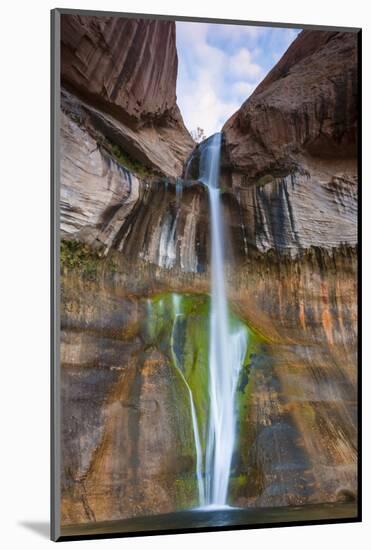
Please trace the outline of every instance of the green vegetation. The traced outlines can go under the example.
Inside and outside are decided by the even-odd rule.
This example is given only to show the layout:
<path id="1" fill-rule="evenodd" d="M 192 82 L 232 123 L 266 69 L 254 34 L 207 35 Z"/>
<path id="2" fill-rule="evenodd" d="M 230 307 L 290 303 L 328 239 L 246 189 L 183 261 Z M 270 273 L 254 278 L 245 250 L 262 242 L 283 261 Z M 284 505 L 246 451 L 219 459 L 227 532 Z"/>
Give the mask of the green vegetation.
<path id="1" fill-rule="evenodd" d="M 248 481 L 247 474 L 245 473 L 241 473 L 236 476 L 232 476 L 230 477 L 229 488 L 229 493 L 233 498 L 233 499 L 237 498 L 246 494 L 246 488 Z"/>
<path id="2" fill-rule="evenodd" d="M 108 148 L 114 157 L 118 162 L 120 164 L 128 170 L 132 172 L 142 179 L 148 178 L 154 175 L 152 170 L 144 165 L 140 162 L 134 159 L 127 153 L 117 144 L 113 144 L 112 142 L 108 142 L 109 145 Z"/>
<path id="3" fill-rule="evenodd" d="M 186 398 L 185 407 L 189 407 L 188 386 L 191 390 L 196 411 L 202 448 L 205 453 L 207 423 L 209 408 L 208 380 L 209 374 L 209 323 L 211 303 L 209 295 L 201 295 L 166 293 L 147 300 L 147 320 L 143 330 L 146 345 L 155 347 L 167 356 L 179 377 L 178 401 Z M 236 393 L 237 421 L 237 437 L 239 441 L 236 445 L 243 454 L 248 450 L 243 448 L 248 434 L 245 434 L 246 418 L 253 384 L 252 365 L 254 354 L 258 352 L 263 341 L 262 337 L 252 330 L 239 318 L 231 312 L 229 320 L 232 327 L 239 329 L 243 324 L 248 334 L 248 346 Z M 182 477 L 176 480 L 176 491 L 177 505 L 181 508 L 186 508 L 197 504 L 198 499 L 196 478 Z M 233 497 L 245 494 L 246 487 L 249 482 L 246 474 L 239 472 L 230 478 L 230 493 Z M 240 457 L 243 465 L 245 457 Z M 194 445 L 193 441 L 187 444 Z"/>
<path id="4" fill-rule="evenodd" d="M 69 115 L 70 118 L 79 126 L 83 125 L 82 124 L 82 119 L 80 115 L 74 112 L 70 112 Z"/>
<path id="5" fill-rule="evenodd" d="M 274 179 L 272 175 L 268 174 L 264 175 L 265 176 L 260 177 L 256 183 L 256 186 L 261 187 L 262 187 L 271 182 L 275 180 Z"/>
<path id="6" fill-rule="evenodd" d="M 188 400 L 188 392 L 187 383 L 191 390 L 198 418 L 201 441 L 204 448 L 206 437 L 206 425 L 208 409 L 208 350 L 209 346 L 208 335 L 210 300 L 208 296 L 202 295 L 174 294 L 160 294 L 147 302 L 148 314 L 146 332 L 148 345 L 154 345 L 163 353 L 167 355 L 172 364 L 179 374 L 181 384 L 185 386 L 184 394 Z"/>
<path id="7" fill-rule="evenodd" d="M 243 396 L 247 397 L 251 390 L 250 378 L 251 372 L 251 363 L 253 355 L 257 352 L 263 341 L 262 337 L 256 333 L 256 332 L 249 328 L 248 330 L 249 332 L 248 346 L 244 362 L 243 370 L 241 372 L 239 383 L 237 387 L 237 395 Z M 243 404 L 246 405 L 247 399 L 242 398 Z"/>
<path id="8" fill-rule="evenodd" d="M 88 131 L 100 146 L 106 150 L 109 154 L 113 156 L 118 163 L 131 172 L 143 179 L 150 178 L 157 174 L 153 171 L 150 167 L 146 166 L 141 162 L 135 159 L 128 153 L 121 148 L 121 146 L 111 140 L 103 134 L 95 129 L 88 128 Z M 86 117 L 83 116 L 81 112 L 68 111 L 69 118 L 85 131 L 87 130 L 86 125 Z"/>
<path id="9" fill-rule="evenodd" d="M 86 244 L 76 240 L 62 240 L 60 250 L 60 262 L 61 270 L 65 269 L 70 270 L 75 270 L 83 277 L 90 280 L 94 280 L 97 276 L 99 268 L 104 264 L 112 274 L 116 269 L 114 263 L 110 260 L 106 260 L 100 257 L 98 253 L 92 249 Z"/>
<path id="10" fill-rule="evenodd" d="M 197 482 L 195 478 L 184 477 L 178 478 L 175 482 L 175 489 L 176 505 L 177 509 L 182 510 L 189 508 L 195 507 L 199 504 L 198 499 L 198 493 Z"/>

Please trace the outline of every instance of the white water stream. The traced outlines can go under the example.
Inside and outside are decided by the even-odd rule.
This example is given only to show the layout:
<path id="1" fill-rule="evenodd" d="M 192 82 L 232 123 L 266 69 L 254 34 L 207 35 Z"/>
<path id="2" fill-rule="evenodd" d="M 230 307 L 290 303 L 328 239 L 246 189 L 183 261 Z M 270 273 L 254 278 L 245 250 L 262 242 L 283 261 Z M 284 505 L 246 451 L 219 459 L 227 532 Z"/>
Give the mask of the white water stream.
<path id="1" fill-rule="evenodd" d="M 201 151 L 199 179 L 208 187 L 211 217 L 211 310 L 209 344 L 209 389 L 210 407 L 204 468 L 205 474 L 205 497 L 200 501 L 200 505 L 221 507 L 226 505 L 232 458 L 235 442 L 236 423 L 235 418 L 235 395 L 239 375 L 247 349 L 247 331 L 243 328 L 232 329 L 229 320 L 224 268 L 224 233 L 219 184 L 221 134 L 217 133 L 208 139 Z"/>

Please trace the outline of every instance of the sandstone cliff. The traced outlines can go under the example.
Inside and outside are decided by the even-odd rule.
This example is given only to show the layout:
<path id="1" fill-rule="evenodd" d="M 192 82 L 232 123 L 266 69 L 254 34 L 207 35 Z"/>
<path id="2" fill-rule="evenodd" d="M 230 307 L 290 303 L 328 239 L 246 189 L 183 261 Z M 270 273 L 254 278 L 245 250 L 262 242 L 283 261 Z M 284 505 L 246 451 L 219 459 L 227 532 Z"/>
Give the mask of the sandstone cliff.
<path id="1" fill-rule="evenodd" d="M 158 174 L 176 177 L 181 171 L 184 160 L 192 148 L 194 142 L 185 127 L 176 102 L 177 55 L 175 41 L 175 22 L 105 17 L 61 15 L 61 73 L 62 87 L 69 91 L 70 101 L 65 102 L 65 94 L 62 100 L 62 106 L 69 115 L 68 107 L 74 98 L 74 119 L 81 122 L 76 110 L 80 108 L 82 118 L 89 117 L 90 125 L 100 131 L 101 137 L 116 147 L 117 156 L 121 152 Z"/>
<path id="2" fill-rule="evenodd" d="M 356 147 L 357 95 L 357 37 L 355 33 L 344 33 L 313 31 L 303 31 L 292 44 L 282 58 L 249 98 L 223 127 L 225 141 L 224 158 L 226 184 L 235 190 L 250 222 L 249 236 L 261 250 L 272 248 L 294 254 L 310 246 L 330 249 L 345 243 L 354 246 L 357 240 L 356 220 L 357 216 L 357 151 Z"/>
<path id="3" fill-rule="evenodd" d="M 285 177 L 296 172 L 311 172 L 311 164 L 321 159 L 320 171 L 325 172 L 327 160 L 330 174 L 334 171 L 330 161 L 340 162 L 344 174 L 354 174 L 356 157 L 357 83 L 357 37 L 355 33 L 344 33 L 313 31 L 302 31 L 281 59 L 249 98 L 224 126 L 226 162 L 236 175 L 235 180 L 243 185 L 265 178 L 261 183 L 277 176 Z"/>

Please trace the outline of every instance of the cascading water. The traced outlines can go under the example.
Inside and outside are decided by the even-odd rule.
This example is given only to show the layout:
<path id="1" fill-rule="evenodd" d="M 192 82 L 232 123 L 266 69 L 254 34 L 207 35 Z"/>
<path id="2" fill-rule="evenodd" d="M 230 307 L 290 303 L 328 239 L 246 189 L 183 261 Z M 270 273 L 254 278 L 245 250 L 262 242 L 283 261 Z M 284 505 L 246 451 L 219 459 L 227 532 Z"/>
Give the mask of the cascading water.
<path id="1" fill-rule="evenodd" d="M 243 363 L 247 347 L 247 332 L 242 328 L 233 330 L 229 322 L 224 269 L 224 236 L 219 184 L 221 134 L 217 133 L 207 140 L 201 150 L 199 179 L 207 186 L 209 195 L 211 218 L 211 309 L 209 343 L 209 389 L 210 407 L 206 447 L 205 469 L 205 497 L 204 501 L 206 505 L 219 507 L 227 505 L 227 496 L 233 450 L 235 441 L 235 395 L 239 373 Z"/>
<path id="2" fill-rule="evenodd" d="M 246 355 L 248 340 L 248 328 L 228 311 L 225 277 L 224 242 L 224 232 L 219 182 L 221 134 L 215 134 L 200 145 L 199 152 L 199 179 L 208 189 L 210 207 L 211 249 L 211 298 L 206 300 L 207 307 L 194 318 L 187 318 L 193 298 L 175 293 L 171 294 L 171 299 L 163 295 L 154 301 L 148 300 L 148 341 L 154 341 L 161 336 L 157 329 L 158 323 L 163 324 L 171 323 L 172 328 L 168 335 L 173 363 L 177 370 L 188 396 L 192 422 L 194 446 L 196 455 L 196 475 L 198 487 L 198 501 L 201 508 L 221 508 L 227 506 L 228 489 L 236 432 L 236 393 L 239 376 Z M 208 329 L 204 327 L 205 335 L 193 341 L 192 330 L 188 333 L 184 331 L 189 322 L 206 324 L 208 319 Z M 186 347 L 182 341 L 182 336 L 191 338 L 192 346 L 197 344 L 197 354 L 187 355 Z M 191 310 L 200 306 L 195 300 Z M 192 375 L 195 368 L 198 372 Z"/>

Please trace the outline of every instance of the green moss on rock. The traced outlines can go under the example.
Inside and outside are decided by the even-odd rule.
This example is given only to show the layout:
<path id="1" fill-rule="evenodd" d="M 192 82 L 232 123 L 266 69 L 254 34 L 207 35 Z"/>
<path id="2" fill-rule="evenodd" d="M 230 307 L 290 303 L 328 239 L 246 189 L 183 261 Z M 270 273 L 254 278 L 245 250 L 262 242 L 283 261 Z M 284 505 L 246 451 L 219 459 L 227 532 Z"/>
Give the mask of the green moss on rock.
<path id="1" fill-rule="evenodd" d="M 198 494 L 197 481 L 195 477 L 184 477 L 178 478 L 175 482 L 175 505 L 178 510 L 183 510 L 188 508 L 197 507 L 199 503 L 198 500 Z"/>
<path id="2" fill-rule="evenodd" d="M 116 270 L 116 266 L 111 258 L 104 258 L 100 256 L 98 252 L 94 250 L 86 244 L 76 240 L 62 240 L 60 248 L 60 266 L 61 270 L 75 271 L 84 278 L 91 280 L 96 280 L 99 271 L 104 269 L 110 273 L 114 273 Z"/>
<path id="3" fill-rule="evenodd" d="M 149 178 L 153 176 L 154 174 L 152 170 L 140 162 L 138 160 L 134 159 L 117 144 L 112 143 L 107 140 L 108 144 L 108 149 L 117 161 L 128 170 L 143 179 Z"/>
<path id="4" fill-rule="evenodd" d="M 274 179 L 272 175 L 268 174 L 266 174 L 258 179 L 256 183 L 256 186 L 261 187 L 265 186 L 266 184 L 270 183 L 275 180 Z"/>
<path id="5" fill-rule="evenodd" d="M 209 327 L 211 306 L 210 295 L 201 295 L 167 293 L 155 296 L 146 301 L 147 315 L 143 332 L 146 345 L 155 347 L 167 356 L 175 371 L 179 373 L 179 400 L 186 400 L 179 405 L 190 407 L 188 385 L 191 390 L 195 408 L 202 448 L 206 452 L 206 437 L 209 409 Z M 239 318 L 231 312 L 229 318 L 230 327 L 237 329 L 243 327 L 247 332 L 248 345 L 236 392 L 237 436 L 236 450 L 244 440 L 244 433 L 240 428 L 246 415 L 251 388 L 251 357 L 260 347 L 261 337 L 254 332 Z M 194 476 L 190 478 L 177 479 L 175 490 L 178 507 L 190 507 L 197 504 L 198 500 L 196 474 L 194 465 Z M 237 473 L 231 480 L 230 490 L 233 496 L 238 496 L 247 484 L 246 474 Z M 187 443 L 194 448 L 194 440 Z M 196 454 L 194 449 L 194 464 L 196 464 Z"/>
<path id="6" fill-rule="evenodd" d="M 87 245 L 76 240 L 61 240 L 60 259 L 61 269 L 65 268 L 79 271 L 88 278 L 95 278 L 99 261 L 99 257 L 97 253 L 91 251 Z"/>

